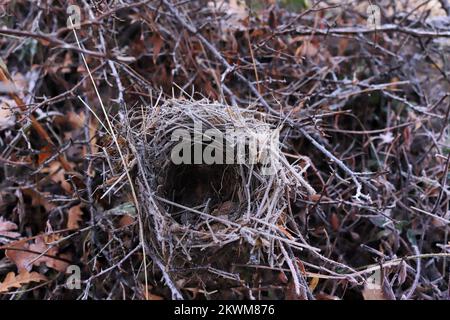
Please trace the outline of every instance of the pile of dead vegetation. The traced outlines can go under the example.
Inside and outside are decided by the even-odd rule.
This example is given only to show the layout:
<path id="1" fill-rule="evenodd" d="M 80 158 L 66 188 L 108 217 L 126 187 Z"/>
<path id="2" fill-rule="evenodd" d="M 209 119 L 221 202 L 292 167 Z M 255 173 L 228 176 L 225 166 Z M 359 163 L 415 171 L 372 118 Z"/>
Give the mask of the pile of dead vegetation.
<path id="1" fill-rule="evenodd" d="M 412 6 L 400 1 L 384 1 L 373 8 L 359 1 L 282 1 L 244 2 L 234 1 L 104 1 L 96 6 L 84 1 L 61 2 L 19 0 L 2 5 L 0 76 L 0 298 L 5 299 L 141 299 L 449 299 L 449 191 L 450 41 L 450 10 L 445 1 L 429 1 Z M 251 137 L 242 147 L 243 161 L 227 161 L 227 145 L 238 146 L 239 137 Z M 222 161 L 196 162 L 195 148 Z M 174 160 L 174 150 L 182 150 L 185 161 Z M 259 150 L 253 151 L 250 140 L 262 142 Z M 208 133 L 196 144 L 198 129 Z M 224 135 L 228 138 L 218 143 L 211 137 Z M 245 161 L 253 157 L 271 161 Z"/>

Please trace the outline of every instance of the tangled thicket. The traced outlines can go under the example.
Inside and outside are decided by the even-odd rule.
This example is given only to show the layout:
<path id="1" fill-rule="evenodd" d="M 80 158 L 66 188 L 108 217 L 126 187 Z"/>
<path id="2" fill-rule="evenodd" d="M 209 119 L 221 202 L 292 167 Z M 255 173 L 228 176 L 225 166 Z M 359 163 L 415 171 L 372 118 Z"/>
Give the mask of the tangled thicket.
<path id="1" fill-rule="evenodd" d="M 247 299 L 449 299 L 449 146 L 448 129 L 450 109 L 450 7 L 447 1 L 427 1 L 412 4 L 406 1 L 378 1 L 382 21 L 375 29 L 367 27 L 367 4 L 362 1 L 274 1 L 241 3 L 237 1 L 104 1 L 97 5 L 87 1 L 68 1 L 81 7 L 81 26 L 75 33 L 67 26 L 66 1 L 14 1 L 1 5 L 4 10 L 0 32 L 1 71 L 0 174 L 0 297 L 5 299 L 62 298 L 121 299 L 218 298 Z M 261 176 L 258 166 L 234 165 L 173 165 L 169 155 L 174 144 L 169 135 L 177 128 L 191 128 L 199 120 L 206 129 L 238 126 L 251 129 L 264 124 L 280 129 L 281 168 L 276 175 Z M 82 289 L 70 290 L 66 284 L 68 264 L 81 267 Z M 379 271 L 381 288 L 368 284 L 373 273 Z"/>

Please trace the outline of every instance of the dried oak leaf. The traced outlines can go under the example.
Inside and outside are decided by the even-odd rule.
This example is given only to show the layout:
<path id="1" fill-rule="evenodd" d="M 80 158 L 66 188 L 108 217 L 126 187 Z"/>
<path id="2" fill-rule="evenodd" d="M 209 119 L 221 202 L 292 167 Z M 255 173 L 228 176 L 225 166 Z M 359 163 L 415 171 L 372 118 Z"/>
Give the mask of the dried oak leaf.
<path id="1" fill-rule="evenodd" d="M 53 161 L 49 166 L 41 170 L 42 173 L 47 173 L 52 181 L 61 185 L 61 187 L 69 194 L 73 193 L 72 192 L 72 187 L 65 176 L 65 171 L 61 162 L 57 161 Z"/>
<path id="2" fill-rule="evenodd" d="M 4 218 L 2 217 L 0 217 L 0 236 L 3 236 L 11 238 L 16 238 L 20 237 L 20 233 L 18 233 L 11 230 L 17 230 L 17 228 L 18 228 L 16 224 L 12 222 L 4 220 Z"/>
<path id="3" fill-rule="evenodd" d="M 125 215 L 121 217 L 119 221 L 119 226 L 122 227 L 126 227 L 131 225 L 135 222 L 135 218 L 129 215 Z"/>
<path id="4" fill-rule="evenodd" d="M 156 300 L 154 301 L 159 300 L 163 300 L 165 299 L 161 296 L 154 294 L 150 292 L 150 288 L 147 292 L 147 295 L 145 297 L 146 300 L 152 300 L 150 301 Z"/>
<path id="5" fill-rule="evenodd" d="M 38 266 L 43 263 L 48 267 L 64 273 L 69 265 L 69 263 L 65 261 L 71 258 L 67 255 L 58 255 L 58 248 L 55 246 L 52 247 L 45 243 L 43 236 L 40 236 L 36 238 L 34 243 L 29 244 L 26 239 L 20 240 L 9 244 L 8 248 L 5 252 L 6 256 L 17 266 L 19 273 L 30 271 L 33 265 Z"/>
<path id="6" fill-rule="evenodd" d="M 32 206 L 34 208 L 41 206 L 43 206 L 47 212 L 51 211 L 52 210 L 56 207 L 53 203 L 49 202 L 45 197 L 50 195 L 50 194 L 46 192 L 37 192 L 36 190 L 30 189 L 23 189 L 22 191 L 24 195 L 25 195 L 31 198 Z"/>
<path id="7" fill-rule="evenodd" d="M 146 300 L 164 300 L 164 298 L 163 297 L 152 293 L 151 291 L 153 288 L 153 286 L 149 285 L 147 289 L 147 295 L 145 297 Z"/>
<path id="8" fill-rule="evenodd" d="M 362 293 L 364 300 L 386 300 L 384 296 L 383 292 L 381 288 L 373 288 L 365 286 L 363 291 L 362 292 Z"/>
<path id="9" fill-rule="evenodd" d="M 40 165 L 44 163 L 45 161 L 51 157 L 53 153 L 51 147 L 48 145 L 46 145 L 41 148 L 39 153 L 38 156 L 38 165 Z"/>
<path id="10" fill-rule="evenodd" d="M 82 217 L 83 213 L 81 209 L 81 205 L 75 205 L 69 209 L 68 214 L 67 228 L 70 229 L 77 229 L 81 226 L 78 224 L 82 221 Z"/>
<path id="11" fill-rule="evenodd" d="M 9 291 L 10 289 L 15 288 L 19 288 L 23 285 L 28 283 L 33 282 L 47 281 L 47 278 L 43 275 L 40 274 L 36 272 L 31 272 L 31 273 L 24 271 L 26 272 L 20 273 L 16 276 L 13 272 L 9 272 L 6 276 L 3 282 L 0 283 L 0 293 L 4 293 Z"/>

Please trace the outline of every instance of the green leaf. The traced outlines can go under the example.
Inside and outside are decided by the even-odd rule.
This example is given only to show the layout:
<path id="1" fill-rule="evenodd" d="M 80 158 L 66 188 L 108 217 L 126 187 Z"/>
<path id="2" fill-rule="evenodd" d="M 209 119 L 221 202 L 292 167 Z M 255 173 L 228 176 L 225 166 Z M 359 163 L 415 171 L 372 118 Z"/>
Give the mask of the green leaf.
<path id="1" fill-rule="evenodd" d="M 133 203 L 131 202 L 127 202 L 125 203 L 120 205 L 112 209 L 105 211 L 105 214 L 108 215 L 126 215 L 135 216 L 136 214 L 136 209 Z"/>
<path id="2" fill-rule="evenodd" d="M 286 8 L 289 9 L 298 11 L 299 10 L 303 10 L 308 8 L 309 6 L 310 8 L 309 1 L 307 0 L 282 0 L 280 3 L 281 6 Z"/>

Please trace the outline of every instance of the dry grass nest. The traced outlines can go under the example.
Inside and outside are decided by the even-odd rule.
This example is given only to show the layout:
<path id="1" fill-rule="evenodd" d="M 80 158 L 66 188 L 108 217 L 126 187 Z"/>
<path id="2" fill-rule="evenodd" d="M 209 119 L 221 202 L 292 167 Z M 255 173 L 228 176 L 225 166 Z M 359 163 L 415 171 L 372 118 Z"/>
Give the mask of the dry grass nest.
<path id="1" fill-rule="evenodd" d="M 240 280 L 240 275 L 233 272 L 233 266 L 240 263 L 256 265 L 264 263 L 276 268 L 288 264 L 294 279 L 297 294 L 306 293 L 305 283 L 294 257 L 293 250 L 308 250 L 320 256 L 317 249 L 309 245 L 302 236 L 292 216 L 291 203 L 297 199 L 308 199 L 316 193 L 304 178 L 310 160 L 306 157 L 288 161 L 281 145 L 278 149 L 266 143 L 266 152 L 277 160 L 277 169 L 267 175 L 267 165 L 258 163 L 200 164 L 173 164 L 171 152 L 180 141 L 171 137 L 177 129 L 187 130 L 193 136 L 200 123 L 204 133 L 209 128 L 225 134 L 229 129 L 234 130 L 236 136 L 257 136 L 264 130 L 274 132 L 282 129 L 281 120 L 260 112 L 211 102 L 206 100 L 194 101 L 172 99 L 145 111 L 139 108 L 131 112 L 127 126 L 130 147 L 135 154 L 138 170 L 134 172 L 143 222 L 143 232 L 153 259 L 161 262 L 167 272 L 166 278 L 174 296 L 178 296 L 178 286 L 186 280 L 192 270 L 205 270 L 219 277 Z M 250 152 L 248 143 L 245 150 L 247 160 Z M 202 150 L 209 144 L 204 142 Z M 231 141 L 228 136 L 223 141 Z"/>

